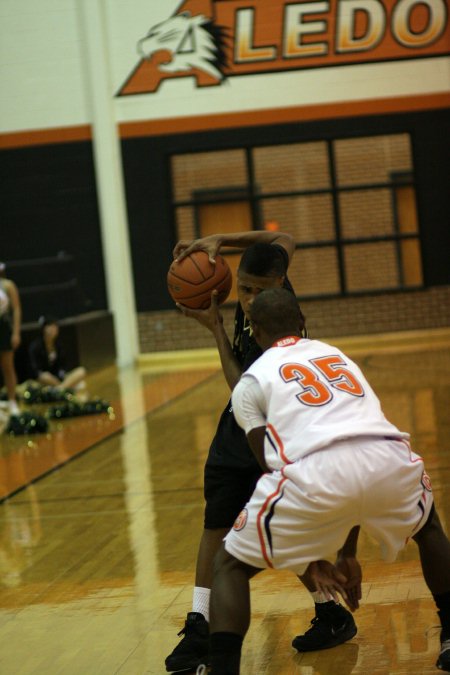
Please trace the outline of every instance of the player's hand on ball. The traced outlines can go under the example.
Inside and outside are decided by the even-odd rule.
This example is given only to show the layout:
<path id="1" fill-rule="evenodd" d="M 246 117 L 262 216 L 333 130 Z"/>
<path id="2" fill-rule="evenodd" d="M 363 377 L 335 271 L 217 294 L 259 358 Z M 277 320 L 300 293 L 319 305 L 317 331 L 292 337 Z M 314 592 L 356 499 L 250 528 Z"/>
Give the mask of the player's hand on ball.
<path id="1" fill-rule="evenodd" d="M 174 260 L 183 259 L 189 253 L 185 253 L 190 247 L 193 244 L 194 240 L 179 240 L 173 250 L 173 256 Z"/>
<path id="2" fill-rule="evenodd" d="M 351 611 L 354 611 L 359 608 L 359 602 L 361 595 L 362 569 L 356 557 L 339 555 L 337 559 L 335 568 L 347 578 L 345 588 L 347 597 L 345 599 L 348 606 Z"/>
<path id="3" fill-rule="evenodd" d="M 180 240 L 176 245 L 173 252 L 174 259 L 179 262 L 192 253 L 200 250 L 204 251 L 208 254 L 209 260 L 212 264 L 215 264 L 215 258 L 220 248 L 220 240 L 215 234 L 207 237 L 201 238 L 194 240 Z"/>
<path id="4" fill-rule="evenodd" d="M 346 586 L 347 580 L 346 576 L 339 571 L 333 564 L 327 561 L 321 560 L 309 564 L 308 569 L 309 576 L 317 591 L 321 592 L 327 601 L 333 600 L 338 603 L 339 601 L 338 593 L 347 601 L 347 597 Z"/>
<path id="5" fill-rule="evenodd" d="M 213 290 L 211 294 L 211 305 L 206 309 L 191 309 L 179 303 L 176 303 L 177 308 L 186 316 L 197 320 L 202 325 L 214 333 L 216 328 L 223 323 L 223 318 L 219 309 L 218 298 L 218 294 L 217 290 Z"/>

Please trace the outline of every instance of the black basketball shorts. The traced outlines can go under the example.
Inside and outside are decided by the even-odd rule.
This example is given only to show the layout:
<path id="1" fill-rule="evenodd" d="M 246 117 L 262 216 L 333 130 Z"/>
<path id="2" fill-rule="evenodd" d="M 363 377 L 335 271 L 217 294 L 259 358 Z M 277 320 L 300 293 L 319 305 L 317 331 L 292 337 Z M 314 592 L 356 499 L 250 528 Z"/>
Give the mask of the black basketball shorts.
<path id="1" fill-rule="evenodd" d="M 220 529 L 225 528 L 230 529 L 233 525 L 236 518 L 251 496 L 258 480 L 262 474 L 261 470 L 257 468 L 243 469 L 206 465 L 204 476 L 204 496 L 206 501 L 204 523 L 205 529 Z"/>
<path id="2" fill-rule="evenodd" d="M 11 324 L 7 316 L 0 316 L 0 351 L 11 351 L 12 347 L 11 343 L 12 333 Z"/>

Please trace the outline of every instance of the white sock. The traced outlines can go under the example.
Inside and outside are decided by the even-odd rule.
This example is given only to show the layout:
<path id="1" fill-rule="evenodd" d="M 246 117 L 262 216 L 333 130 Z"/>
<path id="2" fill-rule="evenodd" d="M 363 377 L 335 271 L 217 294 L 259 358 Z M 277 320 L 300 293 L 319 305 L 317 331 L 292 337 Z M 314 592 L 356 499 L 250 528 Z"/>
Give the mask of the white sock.
<path id="1" fill-rule="evenodd" d="M 19 408 L 15 399 L 10 399 L 9 402 L 9 406 L 10 414 L 13 415 L 18 415 L 20 412 Z"/>
<path id="2" fill-rule="evenodd" d="M 193 606 L 192 611 L 197 612 L 202 614 L 207 622 L 209 622 L 209 606 L 211 589 L 207 588 L 199 587 L 194 587 L 193 600 Z"/>
<path id="3" fill-rule="evenodd" d="M 314 603 L 319 604 L 325 603 L 329 601 L 320 590 L 315 592 L 311 592 L 311 595 L 314 601 Z"/>

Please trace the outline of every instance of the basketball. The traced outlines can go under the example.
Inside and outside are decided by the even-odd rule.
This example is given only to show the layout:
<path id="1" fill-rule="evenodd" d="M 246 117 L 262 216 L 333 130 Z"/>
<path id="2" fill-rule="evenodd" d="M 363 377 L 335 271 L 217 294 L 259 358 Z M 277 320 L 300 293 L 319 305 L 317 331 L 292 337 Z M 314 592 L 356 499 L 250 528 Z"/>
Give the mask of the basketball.
<path id="1" fill-rule="evenodd" d="M 208 254 L 204 251 L 195 251 L 180 262 L 174 261 L 171 265 L 167 277 L 168 289 L 171 296 L 176 302 L 191 309 L 207 309 L 211 303 L 211 294 L 213 290 L 218 290 L 218 304 L 224 303 L 230 293 L 232 282 L 232 274 L 227 262 L 221 255 L 217 254 L 215 258 L 216 264 L 212 264 L 209 260 Z"/>

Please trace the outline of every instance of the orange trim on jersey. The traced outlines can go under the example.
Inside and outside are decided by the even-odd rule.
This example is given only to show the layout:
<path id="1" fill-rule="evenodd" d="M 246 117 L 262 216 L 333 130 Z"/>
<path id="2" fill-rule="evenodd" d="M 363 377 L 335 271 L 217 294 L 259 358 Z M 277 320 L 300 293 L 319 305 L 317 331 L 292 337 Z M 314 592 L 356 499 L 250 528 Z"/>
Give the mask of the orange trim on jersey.
<path id="1" fill-rule="evenodd" d="M 287 336 L 283 338 L 274 342 L 272 346 L 273 347 L 285 347 L 293 345 L 300 341 L 301 337 L 299 336 Z"/>
<path id="2" fill-rule="evenodd" d="M 261 521 L 265 517 L 265 513 L 270 502 L 281 493 L 281 488 L 284 482 L 286 482 L 287 478 L 283 476 L 277 486 L 276 491 L 269 495 L 266 499 L 263 505 L 257 515 L 257 528 L 260 545 L 262 554 L 266 562 L 269 567 L 273 568 L 273 565 L 268 555 L 264 537 L 263 525 Z"/>
<path id="3" fill-rule="evenodd" d="M 424 518 L 426 507 L 428 496 L 427 498 L 426 490 L 424 490 L 419 500 L 419 502 L 423 501 L 423 507 L 424 511 L 420 514 L 419 518 L 416 524 L 412 530 L 411 535 L 406 538 L 406 540 L 405 545 L 411 539 L 418 530 L 419 527 Z M 432 496 L 431 494 L 431 498 L 433 498 Z"/>
<path id="4" fill-rule="evenodd" d="M 286 456 L 284 452 L 284 446 L 282 441 L 275 429 L 269 422 L 267 425 L 266 423 L 266 429 L 270 429 L 269 430 L 273 437 L 278 447 L 281 459 L 287 464 L 291 464 L 292 463 Z"/>
<path id="5" fill-rule="evenodd" d="M 411 463 L 415 463 L 420 461 L 424 464 L 424 461 L 422 457 L 418 455 L 416 459 L 412 459 L 411 454 L 412 456 L 412 449 L 410 444 L 408 440 L 404 438 L 399 438 L 398 440 L 404 444 L 405 444 L 409 451 L 410 455 L 410 461 Z"/>
<path id="6" fill-rule="evenodd" d="M 410 462 L 413 463 L 421 462 L 424 466 L 424 459 L 418 455 L 416 459 L 412 459 L 412 450 L 409 440 L 402 438 L 397 439 L 405 445 L 409 451 L 410 455 Z M 405 541 L 405 545 L 407 544 L 417 531 L 417 529 L 422 521 L 424 516 L 422 512 L 417 522 L 412 531 L 411 535 L 407 537 Z M 424 489 L 419 500 L 419 504 L 422 500 L 424 511 L 428 500 L 427 490 Z M 434 502 L 434 497 L 431 488 L 431 480 L 430 482 L 430 497 Z M 424 467 L 423 469 L 422 478 L 422 486 L 423 484 L 423 476 L 427 475 Z"/>

